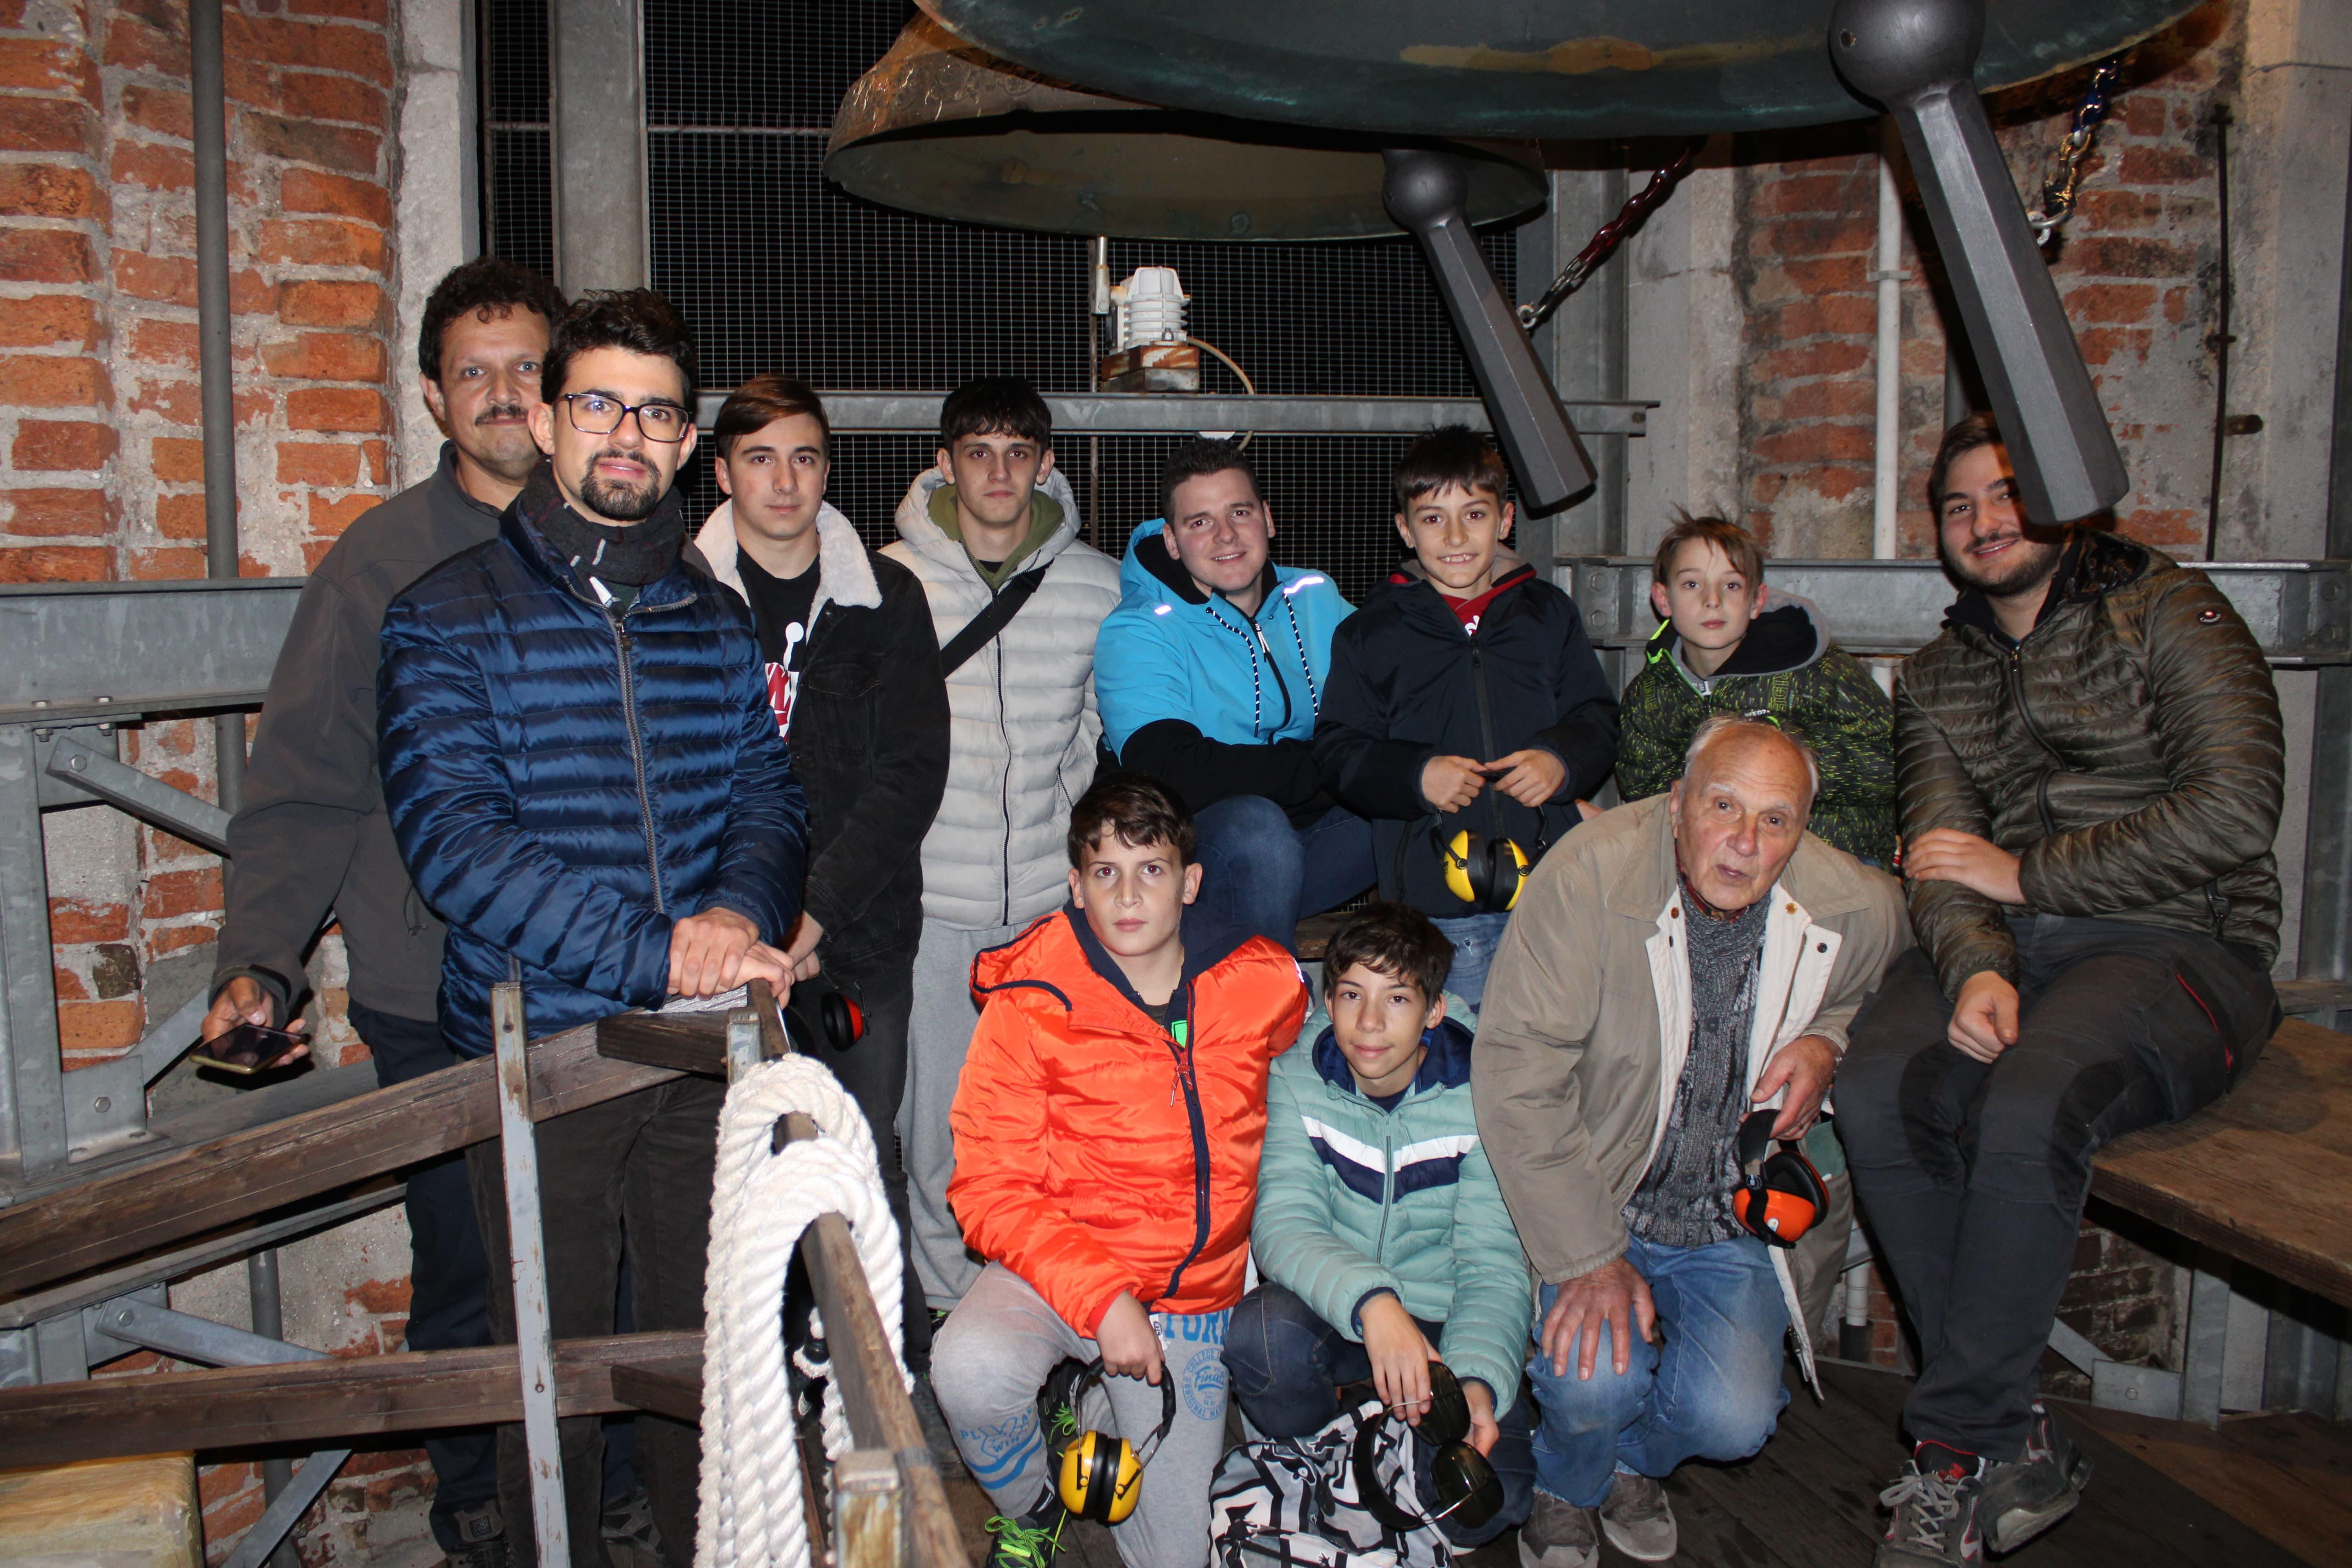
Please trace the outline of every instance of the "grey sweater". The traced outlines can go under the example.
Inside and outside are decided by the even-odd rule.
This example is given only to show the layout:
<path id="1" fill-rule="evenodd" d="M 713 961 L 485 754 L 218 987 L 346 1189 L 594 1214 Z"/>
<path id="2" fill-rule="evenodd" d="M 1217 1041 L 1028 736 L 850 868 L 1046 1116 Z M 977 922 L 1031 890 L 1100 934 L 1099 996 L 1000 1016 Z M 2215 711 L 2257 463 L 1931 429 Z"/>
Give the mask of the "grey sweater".
<path id="1" fill-rule="evenodd" d="M 434 476 L 389 499 L 356 520 L 321 561 L 305 586 L 271 680 L 247 770 L 245 802 L 229 827 L 230 869 L 214 994 L 239 973 L 255 977 L 274 998 L 281 1023 L 301 991 L 304 954 L 332 909 L 347 940 L 352 1000 L 379 1012 L 424 1022 L 435 1018 L 445 929 L 415 891 L 391 834 L 378 768 L 375 700 L 382 621 L 391 600 L 442 560 L 495 538 L 500 512 L 467 495 L 457 480 L 454 447 L 445 444 Z"/>

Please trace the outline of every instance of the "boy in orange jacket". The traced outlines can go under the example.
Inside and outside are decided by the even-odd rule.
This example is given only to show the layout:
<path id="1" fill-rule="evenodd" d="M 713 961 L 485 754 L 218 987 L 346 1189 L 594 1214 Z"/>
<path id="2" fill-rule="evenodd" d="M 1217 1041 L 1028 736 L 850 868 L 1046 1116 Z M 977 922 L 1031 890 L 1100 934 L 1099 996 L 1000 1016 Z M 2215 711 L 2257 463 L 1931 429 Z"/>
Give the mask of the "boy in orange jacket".
<path id="1" fill-rule="evenodd" d="M 1201 1568 L 1209 1554 L 1208 1485 L 1222 1448 L 1227 1389 L 1222 1354 L 1226 1324 L 1242 1290 L 1273 1058 L 1292 1045 L 1305 1016 L 1307 988 L 1294 959 L 1266 937 L 1213 933 L 1186 914 L 1201 887 L 1192 821 L 1168 792 L 1140 774 L 1107 773 L 1074 806 L 1068 831 L 1072 904 L 974 962 L 973 991 L 983 1005 L 950 1114 L 957 1166 L 948 1194 L 969 1246 L 989 1263 L 935 1337 L 932 1389 L 965 1461 L 999 1507 L 992 1564 L 1048 1568 L 1068 1518 L 1054 1486 L 1062 1440 L 1075 1428 L 1052 1409 L 1041 1422 L 1039 1394 L 1064 1360 L 1102 1360 L 1111 1430 L 1147 1458 L 1134 1511 L 1114 1532 L 1129 1568 Z M 1173 1384 L 1173 1416 L 1163 1424 L 1163 1384 Z"/>

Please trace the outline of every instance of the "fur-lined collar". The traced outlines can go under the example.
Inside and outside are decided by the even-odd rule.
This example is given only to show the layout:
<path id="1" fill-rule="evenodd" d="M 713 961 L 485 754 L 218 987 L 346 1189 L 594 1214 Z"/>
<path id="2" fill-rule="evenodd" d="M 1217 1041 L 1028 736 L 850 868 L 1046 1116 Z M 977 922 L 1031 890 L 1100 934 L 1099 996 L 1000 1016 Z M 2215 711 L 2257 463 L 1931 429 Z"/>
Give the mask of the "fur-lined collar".
<path id="1" fill-rule="evenodd" d="M 882 603 L 880 592 L 864 545 L 848 519 L 829 502 L 823 502 L 817 519 L 820 571 L 818 591 L 810 611 L 810 626 L 813 632 L 818 616 L 829 602 L 847 607 L 878 608 Z M 708 563 L 713 576 L 748 602 L 739 565 L 740 550 L 730 500 L 723 500 L 695 536 L 694 543 Z"/>

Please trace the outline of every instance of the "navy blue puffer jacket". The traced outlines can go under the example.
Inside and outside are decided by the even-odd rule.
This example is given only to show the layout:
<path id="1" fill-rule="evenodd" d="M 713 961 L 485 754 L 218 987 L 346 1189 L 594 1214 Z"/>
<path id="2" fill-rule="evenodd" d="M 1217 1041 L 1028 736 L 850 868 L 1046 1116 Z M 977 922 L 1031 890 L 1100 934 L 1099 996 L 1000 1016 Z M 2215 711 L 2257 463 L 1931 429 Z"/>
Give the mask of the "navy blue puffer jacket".
<path id="1" fill-rule="evenodd" d="M 441 1027 L 459 1055 L 486 1055 L 492 1047 L 488 996 L 516 957 L 523 971 L 527 1026 L 534 1037 L 665 998 L 673 921 L 721 905 L 751 918 L 766 942 L 778 944 L 798 910 L 803 872 L 805 805 L 769 703 L 751 619 L 743 603 L 685 560 L 644 589 L 617 623 L 534 522 L 562 500 L 544 466 L 501 519 L 500 538 L 450 558 L 394 600 L 383 624 L 379 696 L 380 753 L 393 830 L 420 893 L 450 926 L 439 996 Z"/>

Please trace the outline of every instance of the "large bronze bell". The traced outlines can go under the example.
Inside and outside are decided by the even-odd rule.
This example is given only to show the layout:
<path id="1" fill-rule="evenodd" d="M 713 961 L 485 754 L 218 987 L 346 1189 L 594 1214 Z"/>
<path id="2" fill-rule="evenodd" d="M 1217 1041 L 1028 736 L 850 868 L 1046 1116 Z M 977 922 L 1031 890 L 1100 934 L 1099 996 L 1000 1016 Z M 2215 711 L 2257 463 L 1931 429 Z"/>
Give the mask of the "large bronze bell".
<path id="1" fill-rule="evenodd" d="M 1021 229 L 1135 238 L 1291 241 L 1396 235 L 1401 229 L 1383 206 L 1382 141 L 1358 134 L 1255 123 L 1105 97 L 1008 64 L 954 37 L 928 17 L 917 16 L 885 56 L 845 95 L 835 116 L 824 167 L 827 177 L 870 201 L 930 215 Z M 1541 209 L 1547 188 L 1533 144 L 1454 149 L 1467 170 L 1467 210 L 1474 224 L 1517 217 Z"/>

